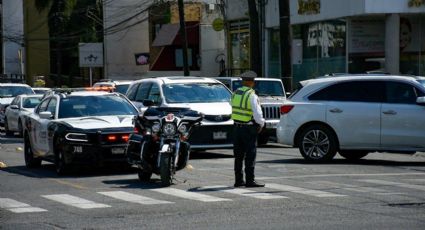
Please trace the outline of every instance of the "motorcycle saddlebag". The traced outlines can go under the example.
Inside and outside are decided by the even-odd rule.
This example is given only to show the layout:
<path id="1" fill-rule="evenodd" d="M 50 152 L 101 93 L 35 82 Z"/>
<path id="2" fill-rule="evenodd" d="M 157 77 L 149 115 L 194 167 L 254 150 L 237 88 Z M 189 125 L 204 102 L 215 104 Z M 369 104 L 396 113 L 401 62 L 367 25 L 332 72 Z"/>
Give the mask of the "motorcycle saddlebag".
<path id="1" fill-rule="evenodd" d="M 140 159 L 141 147 L 142 143 L 145 141 L 143 136 L 138 134 L 131 134 L 127 145 L 126 153 L 127 159 L 129 163 L 138 163 L 142 160 Z"/>

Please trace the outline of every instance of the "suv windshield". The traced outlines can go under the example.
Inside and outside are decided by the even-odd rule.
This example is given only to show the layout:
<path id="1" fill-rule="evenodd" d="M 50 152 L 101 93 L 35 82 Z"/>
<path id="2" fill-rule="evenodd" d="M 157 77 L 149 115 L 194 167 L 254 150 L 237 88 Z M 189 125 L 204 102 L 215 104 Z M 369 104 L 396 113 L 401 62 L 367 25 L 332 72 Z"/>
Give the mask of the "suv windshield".
<path id="1" fill-rule="evenodd" d="M 15 97 L 22 94 L 34 94 L 34 93 L 30 87 L 22 86 L 0 86 L 0 98 L 9 97 Z"/>
<path id="2" fill-rule="evenodd" d="M 82 117 L 85 116 L 97 116 L 120 115 L 136 115 L 139 113 L 137 111 L 128 101 L 121 97 L 113 95 L 103 95 L 99 96 L 72 96 L 65 98 L 61 99 L 61 102 L 59 106 L 59 111 L 58 118 Z"/>
<path id="3" fill-rule="evenodd" d="M 164 84 L 162 87 L 163 92 L 167 103 L 197 103 L 220 102 L 229 102 L 231 97 L 231 93 L 222 84 L 212 83 L 184 83 L 180 84 Z"/>
<path id="4" fill-rule="evenodd" d="M 255 81 L 254 89 L 257 95 L 260 96 L 285 96 L 283 88 L 281 83 L 277 81 Z M 232 88 L 235 90 L 243 85 L 241 80 L 237 80 L 232 83 Z"/>

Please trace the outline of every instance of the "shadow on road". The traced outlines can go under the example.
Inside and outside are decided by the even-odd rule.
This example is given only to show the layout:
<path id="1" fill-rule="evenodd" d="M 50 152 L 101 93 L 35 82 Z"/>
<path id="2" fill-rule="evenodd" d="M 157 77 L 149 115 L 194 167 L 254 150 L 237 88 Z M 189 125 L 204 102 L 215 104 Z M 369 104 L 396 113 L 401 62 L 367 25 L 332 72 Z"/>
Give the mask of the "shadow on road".
<path id="1" fill-rule="evenodd" d="M 123 189 L 128 188 L 126 189 L 131 189 L 135 188 L 140 189 L 149 189 L 162 188 L 163 186 L 160 181 L 159 177 L 158 177 L 154 175 L 153 176 L 149 182 L 141 182 L 137 177 L 137 175 L 135 175 L 135 179 L 130 179 L 110 180 L 105 180 L 101 182 L 108 185 L 115 185 L 115 186 L 111 188 L 118 188 Z M 180 182 L 174 182 L 177 183 L 182 183 Z"/>
<path id="2" fill-rule="evenodd" d="M 30 169 L 25 166 L 16 166 L 4 168 L 0 169 L 1 170 L 9 173 L 21 175 L 29 177 L 38 178 L 65 178 L 88 177 L 94 177 L 101 176 L 116 175 L 135 174 L 136 172 L 134 168 L 132 168 L 127 164 L 117 164 L 100 167 L 87 166 L 75 167 L 71 168 L 69 172 L 65 175 L 58 175 L 55 170 L 55 166 L 53 164 L 45 163 L 44 162 L 40 168 L 32 168 Z"/>
<path id="3" fill-rule="evenodd" d="M 305 160 L 302 158 L 299 158 L 295 159 L 281 159 L 275 160 L 257 161 L 257 163 L 270 164 L 306 164 L 329 165 L 362 165 L 397 166 L 424 166 L 425 168 L 425 162 L 424 160 L 420 161 L 421 160 L 415 161 L 396 161 L 388 160 L 366 159 L 355 160 L 339 159 L 335 159 L 331 160 L 333 161 L 320 163 L 316 162 L 312 162 Z"/>

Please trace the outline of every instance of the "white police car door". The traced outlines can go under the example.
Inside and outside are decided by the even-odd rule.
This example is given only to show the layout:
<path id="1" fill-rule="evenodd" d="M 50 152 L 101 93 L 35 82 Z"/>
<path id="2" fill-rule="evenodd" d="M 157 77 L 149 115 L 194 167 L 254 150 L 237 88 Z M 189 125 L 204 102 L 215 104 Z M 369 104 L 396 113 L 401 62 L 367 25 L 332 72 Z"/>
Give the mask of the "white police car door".
<path id="1" fill-rule="evenodd" d="M 37 141 L 35 144 L 37 149 L 39 153 L 43 155 L 47 154 L 49 150 L 48 135 L 47 128 L 49 123 L 56 117 L 57 99 L 54 97 L 52 97 L 44 111 L 47 111 L 51 112 L 53 116 L 49 119 L 39 117 L 39 118 L 34 125 L 35 125 L 34 130 L 35 128 L 34 133 L 37 137 Z"/>

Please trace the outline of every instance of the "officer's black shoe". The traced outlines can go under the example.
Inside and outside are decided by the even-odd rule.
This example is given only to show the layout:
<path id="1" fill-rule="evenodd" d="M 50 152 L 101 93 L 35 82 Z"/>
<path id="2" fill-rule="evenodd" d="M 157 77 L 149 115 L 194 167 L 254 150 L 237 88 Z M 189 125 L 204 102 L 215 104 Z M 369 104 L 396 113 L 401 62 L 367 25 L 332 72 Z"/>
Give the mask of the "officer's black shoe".
<path id="1" fill-rule="evenodd" d="M 248 187 L 265 187 L 265 184 L 261 183 L 258 182 L 254 180 L 255 181 L 247 182 L 245 186 Z"/>
<path id="2" fill-rule="evenodd" d="M 245 182 L 243 180 L 241 181 L 236 181 L 234 185 L 234 187 L 240 187 L 245 186 Z"/>

